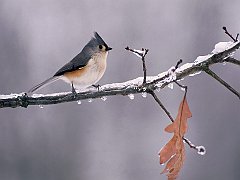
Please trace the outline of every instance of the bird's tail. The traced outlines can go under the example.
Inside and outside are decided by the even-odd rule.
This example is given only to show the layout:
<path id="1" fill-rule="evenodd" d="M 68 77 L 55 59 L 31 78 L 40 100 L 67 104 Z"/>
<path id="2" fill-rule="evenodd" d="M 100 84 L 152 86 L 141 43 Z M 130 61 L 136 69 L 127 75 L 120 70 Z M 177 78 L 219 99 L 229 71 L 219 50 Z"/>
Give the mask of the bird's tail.
<path id="1" fill-rule="evenodd" d="M 28 93 L 32 93 L 36 91 L 36 90 L 40 90 L 39 89 L 44 87 L 60 79 L 61 76 L 54 76 L 37 85 L 32 88 L 28 91 Z"/>

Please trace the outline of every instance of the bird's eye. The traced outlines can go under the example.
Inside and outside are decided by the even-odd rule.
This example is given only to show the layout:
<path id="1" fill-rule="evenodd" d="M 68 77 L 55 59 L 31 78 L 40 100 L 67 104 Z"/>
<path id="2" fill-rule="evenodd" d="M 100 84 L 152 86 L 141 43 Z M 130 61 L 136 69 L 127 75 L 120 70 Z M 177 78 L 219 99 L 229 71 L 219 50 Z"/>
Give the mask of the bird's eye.
<path id="1" fill-rule="evenodd" d="M 101 45 L 99 45 L 99 49 L 102 49 L 104 47 Z"/>

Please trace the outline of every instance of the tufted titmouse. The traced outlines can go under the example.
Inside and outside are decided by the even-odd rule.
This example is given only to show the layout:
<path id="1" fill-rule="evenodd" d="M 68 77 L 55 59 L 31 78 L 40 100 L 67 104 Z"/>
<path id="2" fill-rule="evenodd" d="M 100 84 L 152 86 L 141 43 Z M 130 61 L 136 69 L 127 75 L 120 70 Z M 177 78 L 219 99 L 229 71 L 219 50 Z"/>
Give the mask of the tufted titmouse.
<path id="1" fill-rule="evenodd" d="M 101 78 L 103 75 L 106 69 L 106 61 L 108 53 L 108 51 L 112 49 L 112 48 L 107 45 L 97 32 L 95 32 L 93 38 L 89 41 L 78 55 L 74 57 L 71 61 L 66 64 L 56 72 L 54 76 L 37 85 L 28 91 L 31 93 L 60 79 L 72 85 L 72 92 L 75 93 L 75 87 L 78 89 L 84 89 L 92 85 L 94 86 Z"/>

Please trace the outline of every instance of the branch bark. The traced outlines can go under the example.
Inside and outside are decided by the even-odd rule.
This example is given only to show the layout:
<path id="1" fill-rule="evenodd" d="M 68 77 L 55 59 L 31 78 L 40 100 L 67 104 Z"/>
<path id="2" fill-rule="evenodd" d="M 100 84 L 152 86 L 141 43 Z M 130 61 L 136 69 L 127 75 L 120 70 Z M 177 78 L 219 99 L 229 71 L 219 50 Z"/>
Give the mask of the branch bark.
<path id="1" fill-rule="evenodd" d="M 100 87 L 100 91 L 96 91 L 96 89 L 89 89 L 84 92 L 78 92 L 74 97 L 71 92 L 59 93 L 44 95 L 39 94 L 29 95 L 25 93 L 6 95 L 0 95 L 0 108 L 11 107 L 13 108 L 18 107 L 27 107 L 30 105 L 46 105 L 62 103 L 83 100 L 93 98 L 91 99 L 100 98 L 106 96 L 122 95 L 135 94 L 145 92 L 150 92 L 155 90 L 159 88 L 163 88 L 168 85 L 168 84 L 184 78 L 191 74 L 194 74 L 201 71 L 205 71 L 210 66 L 217 63 L 230 62 L 240 66 L 239 61 L 234 59 L 230 57 L 240 46 L 240 42 L 234 42 L 231 47 L 218 53 L 206 55 L 204 60 L 198 61 L 195 60 L 193 63 L 187 63 L 176 69 L 175 73 L 175 77 L 170 77 L 173 75 L 167 71 L 163 72 L 156 76 L 146 76 L 146 83 L 143 84 L 143 77 L 139 77 L 135 79 L 126 82 L 120 83 L 107 84 Z"/>
<path id="2" fill-rule="evenodd" d="M 205 72 L 219 82 L 229 90 L 233 93 L 240 99 L 240 93 L 238 92 L 226 82 L 218 76 L 218 75 L 208 68 L 207 69 L 206 67 Z"/>

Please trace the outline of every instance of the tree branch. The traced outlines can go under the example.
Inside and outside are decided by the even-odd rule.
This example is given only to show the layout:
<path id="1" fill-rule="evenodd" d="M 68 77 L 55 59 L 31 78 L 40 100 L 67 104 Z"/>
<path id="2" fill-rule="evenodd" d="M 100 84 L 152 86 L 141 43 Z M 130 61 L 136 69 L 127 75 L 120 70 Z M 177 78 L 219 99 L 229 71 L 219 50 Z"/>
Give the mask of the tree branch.
<path id="1" fill-rule="evenodd" d="M 230 57 L 229 56 L 226 60 L 225 58 L 225 62 L 227 62 L 240 66 L 240 61 L 234 58 Z"/>
<path id="2" fill-rule="evenodd" d="M 237 95 L 237 96 L 240 100 L 240 93 L 238 92 L 233 88 L 226 82 L 222 79 L 216 74 L 211 70 L 208 68 L 207 67 L 204 71 L 209 75 L 219 82 L 229 90 L 236 95 Z"/>
<path id="3" fill-rule="evenodd" d="M 146 67 L 145 58 L 149 50 L 149 49 L 142 48 L 142 50 L 140 50 L 132 49 L 127 46 L 125 49 L 132 52 L 136 55 L 141 58 L 143 67 L 143 74 L 144 72 L 143 77 L 143 84 L 147 83 L 146 82 L 147 71 Z"/>
<path id="4" fill-rule="evenodd" d="M 235 39 L 229 32 L 228 32 L 226 27 L 224 25 L 223 29 L 225 33 L 226 34 L 235 42 L 237 42 L 239 34 L 238 33 Z"/>
<path id="5" fill-rule="evenodd" d="M 192 63 L 188 63 L 184 64 L 178 68 L 173 72 L 171 68 L 167 71 L 161 73 L 156 76 L 146 76 L 146 82 L 147 83 L 143 84 L 144 77 L 140 77 L 126 82 L 120 83 L 107 84 L 101 87 L 99 91 L 95 91 L 97 90 L 92 88 L 84 92 L 78 92 L 74 97 L 71 92 L 59 93 L 43 95 L 41 94 L 35 94 L 30 96 L 25 93 L 6 95 L 0 95 L 0 108 L 11 107 L 27 107 L 30 105 L 46 105 L 62 103 L 94 98 L 100 98 L 104 96 L 122 95 L 135 94 L 139 93 L 146 92 L 146 90 L 155 90 L 159 88 L 163 88 L 170 83 L 180 80 L 189 75 L 194 74 L 201 71 L 204 71 L 210 66 L 217 63 L 222 63 L 226 61 L 239 65 L 238 61 L 229 57 L 240 47 L 240 42 L 236 42 L 231 44 L 223 50 L 217 53 L 212 53 L 205 56 L 200 56 Z"/>
<path id="6" fill-rule="evenodd" d="M 158 104 L 164 111 L 171 121 L 172 122 L 174 122 L 174 120 L 170 113 L 165 107 L 157 96 L 154 91 L 149 91 L 149 92 L 152 96 L 154 99 Z"/>
<path id="7" fill-rule="evenodd" d="M 150 91 L 147 93 L 150 93 L 154 99 L 158 104 L 164 111 L 171 121 L 172 122 L 174 122 L 174 120 L 170 113 L 162 103 L 155 93 L 154 91 Z M 185 143 L 191 148 L 197 150 L 199 149 L 197 148 L 201 146 L 197 146 L 192 143 L 188 138 L 184 137 L 182 138 Z M 186 98 L 187 88 L 186 86 L 183 86 L 178 83 L 177 83 L 180 87 L 184 87 L 185 89 L 185 93 L 184 95 Z"/>

